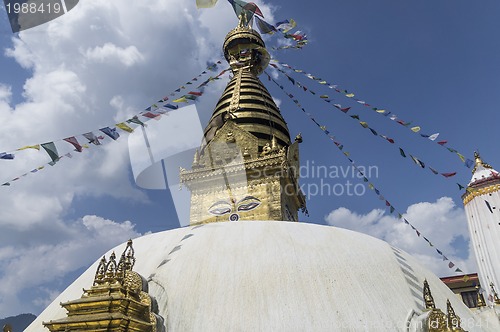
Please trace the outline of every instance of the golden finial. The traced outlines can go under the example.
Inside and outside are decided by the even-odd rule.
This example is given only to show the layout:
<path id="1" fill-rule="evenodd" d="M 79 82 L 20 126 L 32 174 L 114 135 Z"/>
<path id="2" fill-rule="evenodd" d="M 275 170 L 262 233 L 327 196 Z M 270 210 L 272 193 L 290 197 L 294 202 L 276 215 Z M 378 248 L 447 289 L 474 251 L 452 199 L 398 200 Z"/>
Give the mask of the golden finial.
<path id="1" fill-rule="evenodd" d="M 480 288 L 481 287 L 477 286 L 475 288 L 477 292 L 477 307 L 481 307 L 486 306 L 485 302 L 484 302 L 480 292 Z"/>
<path id="2" fill-rule="evenodd" d="M 106 267 L 105 277 L 105 281 L 108 282 L 113 282 L 115 279 L 117 269 L 116 256 L 113 250 Z"/>
<path id="3" fill-rule="evenodd" d="M 295 137 L 295 141 L 299 142 L 297 143 L 302 143 L 303 141 L 303 139 L 301 133 L 300 133 Z"/>
<path id="4" fill-rule="evenodd" d="M 479 166 L 482 166 L 483 168 L 492 169 L 492 166 L 486 163 L 481 159 L 480 155 L 476 150 L 474 153 L 475 160 L 475 164 L 473 170 L 472 168 L 472 173 L 476 173 L 475 172 Z"/>
<path id="5" fill-rule="evenodd" d="M 490 282 L 490 287 L 493 294 L 493 297 L 495 304 L 500 304 L 500 299 L 498 295 L 494 286 L 493 282 Z"/>
<path id="6" fill-rule="evenodd" d="M 94 280 L 94 285 L 96 285 L 104 283 L 107 263 L 105 256 L 103 256 L 97 268 Z"/>
<path id="7" fill-rule="evenodd" d="M 461 320 L 460 319 L 456 314 L 448 298 L 447 300 L 447 314 L 448 328 L 452 331 L 462 331 L 460 324 L 461 324 Z"/>
<path id="8" fill-rule="evenodd" d="M 426 308 L 427 309 L 435 309 L 435 303 L 431 293 L 429 285 L 426 279 L 424 281 L 423 295 Z"/>

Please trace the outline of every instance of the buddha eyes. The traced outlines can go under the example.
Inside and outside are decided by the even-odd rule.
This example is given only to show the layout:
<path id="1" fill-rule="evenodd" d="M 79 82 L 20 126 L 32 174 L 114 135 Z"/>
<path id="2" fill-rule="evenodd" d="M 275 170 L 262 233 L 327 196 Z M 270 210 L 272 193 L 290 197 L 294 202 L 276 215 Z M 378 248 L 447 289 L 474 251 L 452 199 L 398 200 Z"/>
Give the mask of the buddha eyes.
<path id="1" fill-rule="evenodd" d="M 236 211 L 249 211 L 254 209 L 261 205 L 261 201 L 253 196 L 247 196 L 242 199 L 236 203 Z M 230 202 L 224 201 L 218 201 L 211 206 L 208 210 L 208 212 L 214 215 L 221 216 L 233 212 L 233 206 Z"/>
<path id="2" fill-rule="evenodd" d="M 238 211 L 247 211 L 252 210 L 259 206 L 260 204 L 260 202 L 251 202 L 247 204 L 240 204 L 237 208 Z"/>
<path id="3" fill-rule="evenodd" d="M 215 203 L 208 209 L 208 212 L 214 215 L 218 215 L 220 216 L 231 212 L 232 208 L 230 203 L 224 201 L 220 201 Z"/>
<path id="4" fill-rule="evenodd" d="M 216 208 L 209 210 L 210 213 L 216 215 L 223 215 L 231 212 L 231 209 L 229 208 Z"/>

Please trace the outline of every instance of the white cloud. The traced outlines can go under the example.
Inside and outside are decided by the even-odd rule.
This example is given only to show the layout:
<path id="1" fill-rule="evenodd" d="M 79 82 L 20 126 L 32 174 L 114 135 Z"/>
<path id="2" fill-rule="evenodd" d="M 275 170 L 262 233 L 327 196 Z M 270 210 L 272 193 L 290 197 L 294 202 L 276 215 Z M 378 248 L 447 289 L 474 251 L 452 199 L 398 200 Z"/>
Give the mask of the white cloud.
<path id="1" fill-rule="evenodd" d="M 46 292 L 46 298 L 35 298 L 28 304 L 19 300 L 17 294 L 20 290 L 20 285 L 25 289 L 41 286 L 42 289 L 47 289 L 43 284 L 60 280 L 68 273 L 89 265 L 103 253 L 118 244 L 141 235 L 135 231 L 135 227 L 129 220 L 120 223 L 102 218 L 94 215 L 88 215 L 78 221 L 67 224 L 59 223 L 58 232 L 64 231 L 64 239 L 57 243 L 48 243 L 28 244 L 21 246 L 13 244 L 0 250 L 0 255 L 3 256 L 0 262 L 0 267 L 3 272 L 0 276 L 0 282 L 3 286 L 0 290 L 0 312 L 5 315 L 28 310 L 33 311 L 42 309 L 49 299 L 54 297 L 58 291 L 52 289 Z"/>
<path id="2" fill-rule="evenodd" d="M 133 65 L 144 60 L 144 57 L 138 50 L 135 46 L 129 46 L 125 48 L 122 48 L 110 43 L 106 43 L 101 47 L 96 47 L 89 49 L 87 49 L 85 54 L 87 59 L 102 63 L 113 64 L 117 61 L 128 67 Z"/>
<path id="3" fill-rule="evenodd" d="M 419 259 L 423 265 L 430 269 L 438 275 L 444 276 L 453 274 L 454 270 L 448 269 L 447 262 L 443 262 L 441 256 L 437 254 L 436 248 L 442 251 L 444 255 L 452 261 L 466 273 L 477 272 L 476 264 L 473 255 L 470 249 L 467 257 L 463 257 L 454 243 L 461 238 L 467 242 L 469 238 L 466 217 L 463 209 L 456 206 L 452 199 L 448 197 L 443 197 L 434 202 L 422 202 L 411 205 L 403 216 L 435 246 L 432 247 L 421 237 L 401 220 L 391 215 L 386 215 L 383 210 L 375 209 L 365 214 L 359 214 L 343 207 L 333 210 L 325 219 L 329 225 L 353 230 L 359 232 L 365 233 L 383 240 L 396 247 L 404 250 Z"/>
<path id="4" fill-rule="evenodd" d="M 121 122 L 200 73 L 209 61 L 221 56 L 220 46 L 227 31 L 235 26 L 237 21 L 230 5 L 219 3 L 215 10 L 196 10 L 194 1 L 174 0 L 154 0 L 124 3 L 120 0 L 85 0 L 64 16 L 45 24 L 19 33 L 3 51 L 4 55 L 14 59 L 22 67 L 29 70 L 30 76 L 24 83 L 22 103 L 12 104 L 11 78 L 0 77 L 0 114 L 3 124 L 0 134 L 0 145 L 5 152 L 22 146 L 57 140 Z M 75 198 L 109 196 L 124 204 L 147 202 L 147 197 L 130 182 L 130 169 L 126 143 L 126 134 L 122 132 L 122 138 L 99 147 L 93 146 L 82 153 L 74 153 L 73 159 L 65 158 L 53 167 L 48 166 L 38 173 L 30 174 L 31 170 L 50 161 L 45 151 L 28 150 L 17 152 L 15 160 L 0 163 L 1 184 L 28 171 L 28 175 L 0 190 L 0 259 L 1 271 L 15 271 L 15 273 L 0 274 L 1 292 L 0 312 L 5 315 L 28 311 L 36 312 L 60 290 L 58 285 L 46 285 L 54 278 L 64 278 L 69 272 L 87 265 L 106 249 L 137 234 L 131 222 L 118 223 L 100 218 L 87 216 L 78 221 L 67 220 L 67 214 L 76 209 Z M 30 305 L 22 304 L 18 297 L 30 287 L 45 290 L 29 300 Z M 73 150 L 67 142 L 56 141 L 60 155 Z M 204 99 L 213 105 L 218 94 L 207 87 Z M 270 7 L 258 3 L 267 18 L 272 19 Z M 221 89 L 224 85 L 216 81 L 212 86 Z M 84 143 L 80 135 L 76 137 Z"/>

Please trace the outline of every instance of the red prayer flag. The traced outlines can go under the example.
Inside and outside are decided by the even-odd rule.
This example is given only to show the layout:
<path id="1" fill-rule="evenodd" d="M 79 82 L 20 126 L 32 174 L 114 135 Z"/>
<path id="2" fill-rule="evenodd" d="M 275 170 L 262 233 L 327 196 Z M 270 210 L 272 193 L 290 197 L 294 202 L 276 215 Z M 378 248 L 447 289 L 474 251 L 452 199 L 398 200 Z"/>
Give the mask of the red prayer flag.
<path id="1" fill-rule="evenodd" d="M 437 142 L 438 144 L 443 145 L 447 143 L 447 140 L 445 140 Z"/>
<path id="2" fill-rule="evenodd" d="M 440 174 L 447 178 L 455 176 L 457 173 L 455 172 L 452 172 L 448 173 L 442 173 Z"/>

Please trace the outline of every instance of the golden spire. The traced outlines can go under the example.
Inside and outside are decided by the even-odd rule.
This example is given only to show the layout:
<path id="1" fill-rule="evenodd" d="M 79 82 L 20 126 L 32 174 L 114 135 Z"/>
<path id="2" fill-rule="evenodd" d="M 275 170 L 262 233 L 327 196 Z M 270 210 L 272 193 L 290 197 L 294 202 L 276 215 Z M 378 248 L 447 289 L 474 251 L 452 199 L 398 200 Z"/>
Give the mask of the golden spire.
<path id="1" fill-rule="evenodd" d="M 299 169 L 298 141 L 291 143 L 288 127 L 271 95 L 258 77 L 266 68 L 270 59 L 263 40 L 259 33 L 252 28 L 245 15 L 241 15 L 238 26 L 226 35 L 223 45 L 223 52 L 233 74 L 217 104 L 204 132 L 204 143 L 197 158 L 198 164 L 194 162 L 191 170 L 180 170 L 180 182 L 191 191 L 190 225 L 212 222 L 246 220 L 289 220 L 298 221 L 298 209 L 305 209 L 305 198 L 298 185 L 298 172 L 292 172 Z"/>
<path id="2" fill-rule="evenodd" d="M 475 173 L 478 167 L 484 167 L 482 168 L 492 169 L 492 166 L 486 163 L 481 159 L 480 155 L 476 150 L 474 153 L 475 160 L 475 164 L 473 170 L 472 168 L 472 173 Z"/>

